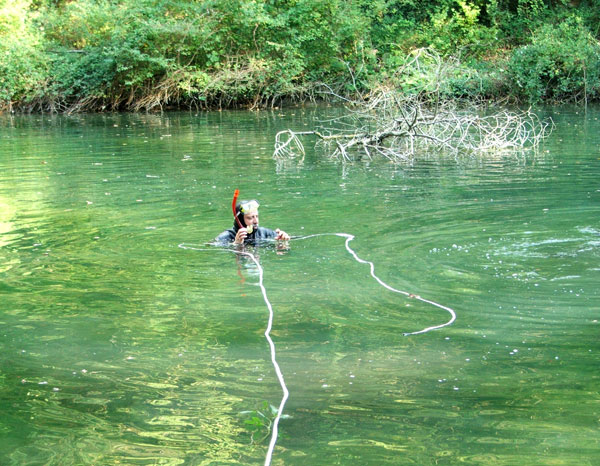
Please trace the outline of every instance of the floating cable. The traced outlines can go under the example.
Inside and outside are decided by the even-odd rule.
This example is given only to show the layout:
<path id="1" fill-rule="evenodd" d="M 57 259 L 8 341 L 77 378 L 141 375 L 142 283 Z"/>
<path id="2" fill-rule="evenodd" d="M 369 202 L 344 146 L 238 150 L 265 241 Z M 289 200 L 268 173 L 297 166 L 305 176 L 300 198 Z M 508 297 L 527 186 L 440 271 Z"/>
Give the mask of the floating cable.
<path id="1" fill-rule="evenodd" d="M 256 265 L 259 271 L 259 286 L 266 304 L 269 312 L 269 316 L 266 329 L 264 333 L 266 339 L 270 347 L 271 359 L 274 369 L 283 392 L 283 396 L 278 407 L 277 413 L 272 425 L 272 429 L 271 438 L 265 460 L 265 466 L 269 466 L 271 462 L 272 456 L 278 437 L 278 427 L 283 411 L 286 402 L 289 396 L 289 392 L 279 365 L 276 359 L 276 352 L 275 345 L 270 335 L 274 318 L 274 313 L 265 288 L 263 282 L 264 271 L 257 258 L 252 254 L 248 252 L 228 249 L 222 249 L 222 251 L 228 251 L 249 257 Z M 198 248 L 186 245 L 182 243 L 178 246 L 184 249 L 188 249 L 202 251 L 210 251 L 214 249 Z"/>
<path id="2" fill-rule="evenodd" d="M 272 364 L 283 392 L 283 396 L 278 407 L 277 414 L 273 422 L 271 437 L 264 463 L 265 466 L 269 466 L 271 462 L 273 453 L 278 437 L 278 427 L 283 411 L 284 407 L 289 396 L 289 392 L 284 379 L 283 374 L 276 359 L 276 352 L 275 345 L 270 335 L 272 329 L 274 317 L 274 313 L 265 288 L 263 282 L 264 271 L 257 258 L 249 252 L 229 249 L 220 249 L 220 251 L 227 251 L 246 256 L 250 258 L 255 264 L 259 271 L 259 286 L 268 309 L 269 315 L 266 329 L 264 334 L 270 348 L 271 358 Z M 291 238 L 294 240 L 300 240 L 322 236 L 337 236 L 346 238 L 345 245 L 346 249 L 354 258 L 357 262 L 370 265 L 370 274 L 380 285 L 389 290 L 437 307 L 450 313 L 451 317 L 447 322 L 436 326 L 431 326 L 415 332 L 407 332 L 403 333 L 404 336 L 421 334 L 451 325 L 456 320 L 456 313 L 451 308 L 430 300 L 421 297 L 402 290 L 395 289 L 384 282 L 374 273 L 375 268 L 373 262 L 361 259 L 349 245 L 350 241 L 354 240 L 354 235 L 343 233 L 323 233 Z M 214 249 L 203 248 L 199 248 L 181 243 L 179 248 L 201 251 L 214 251 Z M 238 196 L 234 196 L 234 204 L 237 197 Z"/>
<path id="3" fill-rule="evenodd" d="M 321 233 L 311 235 L 296 237 L 292 237 L 292 239 L 297 240 L 306 239 L 314 237 L 325 236 L 337 236 L 346 238 L 345 245 L 348 252 L 354 257 L 357 262 L 370 265 L 370 274 L 379 284 L 390 291 L 402 294 L 406 296 L 434 306 L 446 311 L 451 315 L 450 319 L 446 322 L 442 324 L 428 327 L 418 331 L 412 332 L 403 332 L 404 336 L 420 334 L 435 330 L 451 325 L 456 319 L 456 312 L 451 308 L 431 300 L 426 299 L 414 294 L 401 290 L 396 289 L 383 282 L 374 272 L 375 268 L 373 263 L 369 261 L 361 259 L 349 245 L 349 242 L 353 240 L 356 236 L 345 233 Z"/>

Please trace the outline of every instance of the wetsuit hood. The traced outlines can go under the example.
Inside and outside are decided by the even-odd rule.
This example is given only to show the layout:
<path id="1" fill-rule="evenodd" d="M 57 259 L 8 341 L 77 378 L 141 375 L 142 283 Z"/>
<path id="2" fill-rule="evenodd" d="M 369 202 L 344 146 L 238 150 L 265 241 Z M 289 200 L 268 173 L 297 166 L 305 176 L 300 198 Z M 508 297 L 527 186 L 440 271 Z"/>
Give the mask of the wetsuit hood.
<path id="1" fill-rule="evenodd" d="M 244 217 L 244 210 L 249 206 L 257 210 L 259 205 L 257 201 L 253 200 L 249 201 L 248 200 L 244 200 L 237 203 L 235 208 L 235 212 L 236 218 L 240 221 L 238 222 L 235 218 L 233 224 L 233 229 L 236 234 L 240 227 L 240 223 L 245 229 L 247 226 Z M 255 233 L 254 232 L 248 236 L 250 237 Z"/>

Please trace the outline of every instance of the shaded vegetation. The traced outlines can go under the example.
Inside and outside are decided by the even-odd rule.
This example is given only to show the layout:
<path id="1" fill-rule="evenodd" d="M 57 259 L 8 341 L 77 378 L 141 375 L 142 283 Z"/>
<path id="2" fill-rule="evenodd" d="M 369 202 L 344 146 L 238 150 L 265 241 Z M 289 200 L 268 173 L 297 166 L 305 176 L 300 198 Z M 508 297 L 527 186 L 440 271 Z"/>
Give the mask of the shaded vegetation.
<path id="1" fill-rule="evenodd" d="M 0 107 L 4 110 L 73 112 L 84 110 L 156 110 L 170 108 L 274 107 L 284 102 L 322 98 L 323 82 L 341 96 L 370 91 L 392 78 L 417 93 L 436 77 L 432 76 L 411 76 L 404 82 L 395 75 L 415 48 L 429 47 L 454 66 L 441 91 L 449 97 L 491 100 L 505 99 L 521 103 L 554 102 L 586 103 L 598 97 L 600 90 L 600 49 L 599 40 L 600 0 L 437 0 L 425 3 L 414 0 L 80 0 L 0 0 Z"/>

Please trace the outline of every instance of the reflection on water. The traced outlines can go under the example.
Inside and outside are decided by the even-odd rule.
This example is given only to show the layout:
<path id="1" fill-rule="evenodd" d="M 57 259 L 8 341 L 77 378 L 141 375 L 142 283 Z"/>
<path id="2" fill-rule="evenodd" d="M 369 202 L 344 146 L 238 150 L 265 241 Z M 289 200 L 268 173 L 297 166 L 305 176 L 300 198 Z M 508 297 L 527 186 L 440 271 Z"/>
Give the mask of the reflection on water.
<path id="1" fill-rule="evenodd" d="M 274 464 L 596 464 L 600 461 L 598 400 L 600 203 L 597 112 L 553 114 L 557 129 L 539 156 L 470 161 L 427 160 L 404 167 L 372 162 L 343 167 L 309 152 L 302 163 L 277 164 L 270 158 L 274 135 L 279 129 L 304 127 L 324 111 L 295 109 L 279 113 L 224 112 L 216 114 L 118 115 L 7 117 L 0 121 L 0 273 L 1 373 L 0 464 L 187 464 L 262 464 L 267 447 L 246 421 L 265 404 L 277 405 L 282 396 L 263 335 L 268 315 L 258 284 L 256 264 L 210 245 L 207 251 L 182 250 L 178 244 L 205 245 L 231 224 L 230 203 L 234 188 L 261 201 L 261 225 L 281 228 L 294 235 L 343 232 L 355 235 L 352 245 L 358 256 L 374 263 L 377 275 L 389 285 L 452 307 L 459 316 L 452 326 L 421 335 L 403 336 L 404 332 L 438 324 L 448 318 L 445 311 L 383 288 L 369 276 L 369 266 L 355 262 L 335 235 L 290 241 L 286 251 L 273 246 L 256 248 L 275 315 L 272 335 L 290 394 L 274 456 Z"/>

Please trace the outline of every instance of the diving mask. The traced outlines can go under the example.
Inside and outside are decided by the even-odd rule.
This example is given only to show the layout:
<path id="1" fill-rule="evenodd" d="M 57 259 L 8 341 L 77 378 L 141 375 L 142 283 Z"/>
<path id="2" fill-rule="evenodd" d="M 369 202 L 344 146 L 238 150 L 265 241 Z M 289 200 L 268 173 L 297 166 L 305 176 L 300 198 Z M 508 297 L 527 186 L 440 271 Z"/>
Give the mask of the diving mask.
<path id="1" fill-rule="evenodd" d="M 244 214 L 246 214 L 257 211 L 260 204 L 256 200 L 252 200 L 242 204 L 240 208 L 241 212 Z"/>

